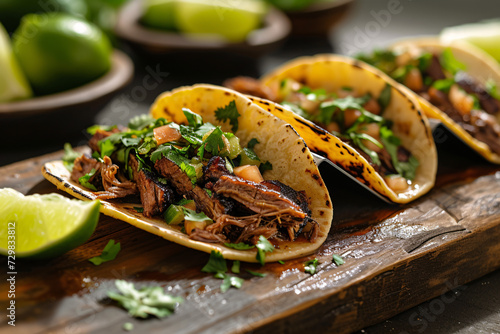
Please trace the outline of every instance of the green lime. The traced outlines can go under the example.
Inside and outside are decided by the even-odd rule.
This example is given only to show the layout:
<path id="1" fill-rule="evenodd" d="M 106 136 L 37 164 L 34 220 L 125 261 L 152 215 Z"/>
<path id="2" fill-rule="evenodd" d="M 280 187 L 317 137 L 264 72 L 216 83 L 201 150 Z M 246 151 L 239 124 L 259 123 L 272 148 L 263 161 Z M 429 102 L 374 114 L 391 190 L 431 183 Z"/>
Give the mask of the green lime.
<path id="1" fill-rule="evenodd" d="M 14 250 L 16 257 L 25 258 L 41 259 L 54 257 L 62 254 L 82 244 L 92 235 L 98 222 L 100 205 L 99 201 L 86 202 L 67 198 L 57 194 L 40 195 L 36 194 L 25 196 L 13 189 L 4 188 L 0 190 L 0 254 L 9 255 L 9 250 Z"/>
<path id="2" fill-rule="evenodd" d="M 144 3 L 144 12 L 141 18 L 141 23 L 148 27 L 167 30 L 173 30 L 177 28 L 176 21 L 176 7 L 179 0 L 145 0 Z"/>
<path id="3" fill-rule="evenodd" d="M 0 76 L 0 103 L 18 99 L 28 98 L 32 96 L 32 92 L 27 80 L 14 56 L 9 38 L 1 23 L 0 24 L 0 73 L 3 73 Z"/>
<path id="4" fill-rule="evenodd" d="M 318 1 L 316 0 L 265 0 L 280 9 L 286 11 L 298 11 L 304 9 L 314 2 Z"/>
<path id="5" fill-rule="evenodd" d="M 32 13 L 38 13 L 61 12 L 69 13 L 76 16 L 86 16 L 88 12 L 87 3 L 83 0 L 0 0 L 0 20 L 9 32 L 13 32 L 18 27 L 22 17 L 27 14 Z"/>
<path id="6" fill-rule="evenodd" d="M 60 13 L 42 14 L 30 14 L 23 17 L 20 27 L 16 31 L 13 38 L 14 52 L 35 93 L 41 95 L 54 93 L 77 87 L 97 79 L 110 69 L 112 48 L 109 39 L 98 27 L 81 19 Z"/>
<path id="7" fill-rule="evenodd" d="M 441 32 L 441 40 L 444 42 L 451 42 L 457 40 L 464 40 L 484 50 L 500 62 L 500 21 L 496 20 L 497 21 L 489 21 L 463 25 L 446 28 Z"/>
<path id="8" fill-rule="evenodd" d="M 253 30 L 259 27 L 268 8 L 266 4 L 262 1 L 246 0 L 231 0 L 211 2 L 200 0 L 186 0 L 178 3 L 177 8 L 177 22 L 179 30 L 186 33 L 201 34 L 215 34 L 223 37 L 229 41 L 234 42 L 239 42 L 244 41 L 247 35 Z"/>

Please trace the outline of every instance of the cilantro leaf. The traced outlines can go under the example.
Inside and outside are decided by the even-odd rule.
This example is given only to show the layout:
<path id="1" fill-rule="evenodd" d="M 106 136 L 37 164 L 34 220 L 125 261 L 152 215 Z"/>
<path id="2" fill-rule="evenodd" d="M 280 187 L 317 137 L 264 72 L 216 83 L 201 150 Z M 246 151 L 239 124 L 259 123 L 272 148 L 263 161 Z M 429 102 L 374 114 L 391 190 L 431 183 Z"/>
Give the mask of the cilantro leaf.
<path id="1" fill-rule="evenodd" d="M 485 87 L 485 88 L 488 94 L 494 98 L 498 100 L 500 100 L 500 93 L 498 92 L 497 85 L 495 81 L 491 79 L 490 79 L 486 82 Z"/>
<path id="2" fill-rule="evenodd" d="M 225 260 L 220 252 L 212 250 L 210 256 L 208 263 L 203 267 L 201 271 L 203 272 L 210 273 L 221 273 L 223 274 L 227 272 L 227 267 L 226 260 Z"/>
<path id="3" fill-rule="evenodd" d="M 216 118 L 219 121 L 226 122 L 224 121 L 228 120 L 232 127 L 232 131 L 235 132 L 238 130 L 238 118 L 240 115 L 237 109 L 235 101 L 233 100 L 226 106 L 222 108 L 218 108 L 215 112 Z"/>
<path id="4" fill-rule="evenodd" d="M 398 148 L 400 145 L 400 141 L 389 128 L 383 126 L 380 129 L 380 136 L 386 150 L 387 150 L 391 157 L 392 162 L 398 174 L 408 180 L 413 180 L 416 174 L 416 170 L 419 165 L 418 160 L 412 155 L 407 162 L 403 162 L 398 160 Z"/>
<path id="5" fill-rule="evenodd" d="M 265 259 L 266 253 L 275 251 L 274 250 L 274 246 L 262 235 L 260 236 L 256 246 L 258 250 L 256 258 L 262 266 L 265 264 Z"/>
<path id="6" fill-rule="evenodd" d="M 90 171 L 90 172 L 82 176 L 78 179 L 79 183 L 83 186 L 94 191 L 97 191 L 97 188 L 91 183 L 88 181 L 95 175 L 96 171 L 94 168 Z"/>
<path id="7" fill-rule="evenodd" d="M 240 261 L 236 260 L 232 262 L 234 263 L 233 264 L 231 270 L 233 273 L 238 274 L 240 273 Z"/>
<path id="8" fill-rule="evenodd" d="M 225 246 L 231 248 L 239 250 L 246 250 L 255 248 L 255 246 L 253 245 L 251 245 L 241 242 L 237 244 L 231 243 L 224 243 Z"/>
<path id="9" fill-rule="evenodd" d="M 173 297 L 165 293 L 163 288 L 158 286 L 154 287 L 144 287 L 139 290 L 136 290 L 133 283 L 130 283 L 123 280 L 116 280 L 115 284 L 120 293 L 112 292 L 113 291 L 108 292 L 108 296 L 119 303 L 124 308 L 128 311 L 129 315 L 135 317 L 146 318 L 151 315 L 161 318 L 171 315 L 174 312 L 177 305 L 183 302 L 183 298 L 179 297 Z"/>
<path id="10" fill-rule="evenodd" d="M 180 125 L 179 129 L 181 134 L 183 138 L 191 144 L 194 145 L 200 145 L 203 143 L 202 138 L 203 137 L 198 134 L 197 134 L 193 127 L 182 125 Z"/>
<path id="11" fill-rule="evenodd" d="M 285 263 L 284 261 L 280 260 L 277 262 L 282 265 L 286 264 Z"/>
<path id="12" fill-rule="evenodd" d="M 197 213 L 196 211 L 183 207 L 181 207 L 183 211 L 185 219 L 185 220 L 201 222 L 206 221 L 213 221 L 209 217 L 208 218 L 204 212 Z"/>
<path id="13" fill-rule="evenodd" d="M 268 274 L 262 273 L 261 273 L 249 270 L 250 269 L 246 269 L 247 272 L 254 276 L 261 277 L 266 277 L 267 275 Z"/>
<path id="14" fill-rule="evenodd" d="M 388 73 L 393 71 L 396 63 L 395 62 L 397 56 L 394 51 L 388 50 L 375 50 L 371 55 L 361 54 L 356 55 L 355 58 L 356 58 L 369 64 L 380 69 L 385 72 Z"/>
<path id="15" fill-rule="evenodd" d="M 311 119 L 312 117 L 312 115 L 307 112 L 299 106 L 293 103 L 287 101 L 283 101 L 281 104 L 282 106 L 300 116 L 306 119 Z"/>
<path id="16" fill-rule="evenodd" d="M 135 210 L 137 211 L 135 212 L 142 213 L 144 212 L 144 208 L 142 207 L 133 207 L 134 211 Z"/>
<path id="17" fill-rule="evenodd" d="M 222 293 L 225 293 L 230 287 L 234 287 L 238 289 L 241 288 L 242 285 L 244 281 L 243 279 L 238 277 L 226 275 L 224 275 L 223 282 L 220 287 Z"/>
<path id="18" fill-rule="evenodd" d="M 420 71 L 426 71 L 430 65 L 433 57 L 432 53 L 428 52 L 425 52 L 427 53 L 423 53 L 419 58 L 418 56 L 418 67 Z"/>
<path id="19" fill-rule="evenodd" d="M 86 131 L 91 135 L 93 135 L 98 131 L 96 130 L 110 131 L 117 127 L 116 126 L 116 125 L 109 126 L 97 125 L 92 125 L 94 126 L 90 126 Z"/>
<path id="20" fill-rule="evenodd" d="M 334 263 L 338 266 L 339 266 L 345 263 L 345 262 L 341 256 L 336 254 L 333 254 L 333 258 L 332 259 Z"/>
<path id="21" fill-rule="evenodd" d="M 317 269 L 317 264 L 318 266 L 319 261 L 316 257 L 315 259 L 307 261 L 305 264 L 305 272 L 306 272 L 312 275 L 316 273 Z"/>
<path id="22" fill-rule="evenodd" d="M 271 170 L 273 169 L 272 164 L 268 161 L 264 162 L 266 163 L 261 163 L 259 167 L 259 171 L 261 172 L 262 175 L 265 171 L 269 170 Z"/>
<path id="23" fill-rule="evenodd" d="M 101 255 L 97 257 L 94 257 L 88 260 L 91 262 L 95 265 L 100 265 L 101 263 L 110 261 L 115 259 L 118 253 L 121 249 L 121 245 L 120 243 L 116 243 L 112 238 L 107 244 L 103 250 Z"/>
<path id="24" fill-rule="evenodd" d="M 74 166 L 74 160 L 82 155 L 75 151 L 74 151 L 70 143 L 65 143 L 64 146 L 64 154 L 62 158 L 63 163 L 64 167 L 70 171 L 71 172 L 72 171 Z"/>
<path id="25" fill-rule="evenodd" d="M 142 139 L 140 138 L 132 138 L 124 137 L 120 139 L 122 140 L 121 141 L 125 147 L 136 146 L 140 143 Z"/>
<path id="26" fill-rule="evenodd" d="M 452 48 L 446 48 L 441 55 L 440 60 L 441 66 L 446 70 L 452 74 L 456 74 L 457 72 L 466 70 L 466 66 L 455 58 L 451 49 Z"/>
<path id="27" fill-rule="evenodd" d="M 448 79 L 437 80 L 432 83 L 432 87 L 443 92 L 448 93 L 451 87 L 455 82 L 456 81 L 452 78 L 448 78 Z"/>
<path id="28" fill-rule="evenodd" d="M 378 102 L 381 107 L 382 111 L 384 111 L 390 103 L 391 99 L 391 87 L 388 83 L 384 88 L 379 95 L 377 102 Z"/>
<path id="29" fill-rule="evenodd" d="M 127 127 L 133 130 L 141 130 L 152 125 L 155 121 L 155 119 L 148 114 L 141 114 L 141 115 L 133 117 L 129 122 Z"/>
<path id="30" fill-rule="evenodd" d="M 255 146 L 255 145 L 260 143 L 256 138 L 252 138 L 248 143 L 247 146 L 248 148 L 253 150 Z"/>
<path id="31" fill-rule="evenodd" d="M 244 153 L 249 160 L 258 161 L 260 161 L 260 159 L 254 151 L 253 149 L 249 148 L 243 148 Z"/>
<path id="32" fill-rule="evenodd" d="M 362 140 L 367 140 L 382 148 L 383 146 L 376 140 L 372 137 L 364 133 L 361 133 L 352 132 L 348 133 L 349 138 L 353 141 L 354 144 L 367 154 L 375 165 L 379 165 L 381 164 L 380 159 L 377 153 L 374 151 L 368 148 L 363 144 Z"/>
<path id="33" fill-rule="evenodd" d="M 188 122 L 189 126 L 197 128 L 196 127 L 203 125 L 203 120 L 202 116 L 191 111 L 190 109 L 186 108 L 182 108 L 182 110 Z"/>
<path id="34" fill-rule="evenodd" d="M 224 149 L 225 145 L 223 139 L 222 140 L 223 133 L 220 127 L 216 127 L 205 140 L 204 140 L 202 145 L 198 152 L 198 156 L 202 159 L 205 151 L 206 151 L 212 154 L 213 155 L 218 155 L 220 151 Z"/>
<path id="35" fill-rule="evenodd" d="M 365 96 L 356 98 L 352 96 L 346 96 L 348 97 L 336 99 L 332 101 L 328 101 L 320 103 L 320 114 L 314 118 L 319 122 L 327 125 L 332 122 L 334 114 L 338 110 L 344 111 L 348 109 L 354 109 L 358 110 L 363 111 L 364 109 L 363 105 L 369 100 L 370 96 Z"/>
<path id="36" fill-rule="evenodd" d="M 106 156 L 111 156 L 114 151 L 116 150 L 116 146 L 114 145 L 110 139 L 105 139 L 107 140 L 102 140 L 98 142 L 99 147 L 101 152 L 101 158 L 103 158 Z"/>
<path id="37" fill-rule="evenodd" d="M 137 152 L 140 154 L 144 155 L 148 153 L 153 149 L 157 147 L 156 140 L 155 142 L 154 137 L 146 137 L 141 145 L 137 148 Z"/>

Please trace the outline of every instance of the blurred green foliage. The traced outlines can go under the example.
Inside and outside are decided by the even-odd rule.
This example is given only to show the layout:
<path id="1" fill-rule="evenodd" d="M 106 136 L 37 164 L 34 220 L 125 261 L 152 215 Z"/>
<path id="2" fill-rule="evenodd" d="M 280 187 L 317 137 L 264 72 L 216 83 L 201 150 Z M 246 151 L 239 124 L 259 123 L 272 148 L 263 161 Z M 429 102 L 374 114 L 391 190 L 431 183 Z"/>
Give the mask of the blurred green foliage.
<path id="1" fill-rule="evenodd" d="M 12 33 L 19 25 L 22 17 L 27 14 L 32 13 L 64 12 L 87 20 L 95 23 L 103 29 L 108 35 L 111 34 L 115 20 L 116 12 L 127 0 L 0 0 L 0 22 L 5 26 L 6 30 Z"/>

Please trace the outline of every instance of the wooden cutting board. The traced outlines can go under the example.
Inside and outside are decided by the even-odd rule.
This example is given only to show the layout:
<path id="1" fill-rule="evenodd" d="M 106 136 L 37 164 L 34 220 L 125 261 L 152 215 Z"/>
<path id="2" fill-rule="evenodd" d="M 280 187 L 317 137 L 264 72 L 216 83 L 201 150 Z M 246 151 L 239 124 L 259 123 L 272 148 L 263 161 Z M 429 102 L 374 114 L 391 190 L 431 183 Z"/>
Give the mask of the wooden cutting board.
<path id="1" fill-rule="evenodd" d="M 436 188 L 422 199 L 405 206 L 392 206 L 381 202 L 328 167 L 321 171 L 331 192 L 335 210 L 334 224 L 327 240 L 317 254 L 280 264 L 274 263 L 263 266 L 242 264 L 243 288 L 220 293 L 221 281 L 199 271 L 208 260 L 208 254 L 185 248 L 133 227 L 123 222 L 103 216 L 95 233 L 85 244 L 56 259 L 39 262 L 16 261 L 16 328 L 1 322 L 0 332 L 17 333 L 123 333 L 122 324 L 132 322 L 137 333 L 157 332 L 182 333 L 214 333 L 273 332 L 282 333 L 325 332 L 348 333 L 381 321 L 441 294 L 443 302 L 450 299 L 445 293 L 500 267 L 500 167 L 487 164 L 469 154 L 445 155 L 440 152 L 440 168 Z M 136 286 L 161 285 L 171 294 L 184 297 L 185 301 L 179 306 L 174 315 L 163 319 L 135 320 L 105 296 L 107 291 L 114 290 L 114 279 L 124 279 L 135 282 Z M 0 187 L 13 187 L 27 194 L 57 192 L 56 187 L 44 180 L 40 172 L 42 163 L 60 158 L 62 151 L 0 168 Z M 89 262 L 89 258 L 99 255 L 110 238 L 121 243 L 122 249 L 115 260 L 96 266 Z M 9 286 L 3 278 L 0 282 L 0 303 L 3 310 L 7 307 Z M 319 260 L 318 271 L 314 276 L 304 272 L 304 262 L 314 258 Z M 337 267 L 332 261 L 332 254 L 343 254 L 345 264 Z M 267 273 L 265 278 L 250 276 L 244 269 Z"/>

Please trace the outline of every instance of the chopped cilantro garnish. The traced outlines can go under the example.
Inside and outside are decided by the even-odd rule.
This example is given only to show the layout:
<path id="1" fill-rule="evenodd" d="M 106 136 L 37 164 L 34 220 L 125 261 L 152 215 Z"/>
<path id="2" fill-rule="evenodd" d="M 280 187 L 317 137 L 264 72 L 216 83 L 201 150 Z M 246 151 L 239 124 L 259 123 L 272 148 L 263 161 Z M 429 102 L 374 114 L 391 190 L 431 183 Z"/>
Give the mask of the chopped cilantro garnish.
<path id="1" fill-rule="evenodd" d="M 466 66 L 455 58 L 451 49 L 450 48 L 446 48 L 441 55 L 440 60 L 441 65 L 442 67 L 453 75 L 460 71 L 466 70 Z"/>
<path id="2" fill-rule="evenodd" d="M 412 155 L 407 162 L 399 161 L 398 158 L 398 148 L 400 145 L 400 141 L 388 127 L 382 126 L 380 129 L 380 136 L 386 150 L 387 150 L 391 157 L 392 162 L 398 174 L 405 178 L 405 179 L 412 180 L 415 178 L 416 170 L 419 165 L 418 160 Z"/>
<path id="3" fill-rule="evenodd" d="M 254 151 L 253 149 L 249 148 L 243 148 L 244 153 L 249 160 L 256 161 L 260 161 L 259 157 L 257 155 Z"/>
<path id="4" fill-rule="evenodd" d="M 210 273 L 226 273 L 227 271 L 227 267 L 226 260 L 225 260 L 220 252 L 212 250 L 209 259 L 208 263 L 203 267 L 201 271 L 203 272 Z"/>
<path id="5" fill-rule="evenodd" d="M 128 128 L 132 129 L 133 130 L 141 130 L 152 125 L 155 121 L 155 119 L 148 114 L 141 114 L 143 115 L 136 116 L 131 119 L 128 124 Z"/>
<path id="6" fill-rule="evenodd" d="M 258 250 L 256 258 L 262 266 L 263 265 L 265 264 L 265 259 L 266 253 L 274 251 L 274 247 L 263 235 L 259 236 L 259 239 L 256 246 Z"/>
<path id="7" fill-rule="evenodd" d="M 215 111 L 216 119 L 220 121 L 224 122 L 228 119 L 232 127 L 232 131 L 235 132 L 238 130 L 238 118 L 240 115 L 237 109 L 235 101 L 233 100 L 226 106 L 222 108 L 219 108 Z"/>
<path id="8" fill-rule="evenodd" d="M 232 264 L 231 270 L 233 273 L 238 274 L 240 273 L 240 261 L 236 260 L 234 261 L 233 262 L 233 266 Z"/>
<path id="9" fill-rule="evenodd" d="M 350 96 L 346 96 L 348 97 L 336 99 L 331 101 L 322 102 L 320 106 L 320 113 L 314 119 L 317 121 L 326 125 L 330 124 L 333 120 L 333 117 L 337 110 L 344 111 L 348 109 L 364 110 L 363 105 L 368 101 L 370 97 L 368 96 L 357 98 Z"/>
<path id="10" fill-rule="evenodd" d="M 254 150 L 252 149 L 256 146 L 255 145 L 260 143 L 256 138 L 252 138 L 248 143 L 247 146 L 248 148 Z"/>
<path id="11" fill-rule="evenodd" d="M 139 145 L 142 139 L 140 138 L 131 138 L 123 137 L 121 140 L 124 146 L 127 147 L 131 146 L 135 146 Z"/>
<path id="12" fill-rule="evenodd" d="M 234 287 L 238 289 L 241 288 L 242 285 L 244 281 L 243 279 L 238 277 L 226 275 L 224 275 L 223 280 L 223 282 L 220 287 L 222 293 L 225 293 L 230 287 Z"/>
<path id="13" fill-rule="evenodd" d="M 388 83 L 381 92 L 377 101 L 381 107 L 382 111 L 384 111 L 390 103 L 391 99 L 391 87 Z"/>
<path id="14" fill-rule="evenodd" d="M 156 141 L 155 141 L 154 137 L 146 137 L 141 145 L 137 148 L 137 152 L 140 154 L 144 155 L 148 153 L 153 149 L 157 147 Z"/>
<path id="15" fill-rule="evenodd" d="M 108 292 L 108 296 L 119 303 L 124 308 L 128 310 L 129 315 L 135 317 L 146 318 L 151 315 L 161 318 L 171 315 L 174 312 L 177 305 L 183 302 L 182 297 L 173 297 L 165 293 L 164 289 L 158 286 L 154 287 L 144 287 L 139 290 L 135 289 L 134 284 L 121 280 L 116 280 L 115 284 L 120 293 L 112 292 L 113 291 Z"/>
<path id="16" fill-rule="evenodd" d="M 255 248 L 255 246 L 253 245 L 251 245 L 241 242 L 237 244 L 231 243 L 224 243 L 225 246 L 231 248 L 239 250 L 246 250 Z"/>
<path id="17" fill-rule="evenodd" d="M 447 78 L 449 79 L 436 80 L 432 85 L 432 87 L 438 90 L 448 93 L 451 87 L 455 82 L 456 81 L 452 78 Z"/>
<path id="18" fill-rule="evenodd" d="M 305 264 L 305 272 L 306 272 L 312 275 L 316 273 L 318 262 L 319 264 L 319 260 L 316 257 L 315 259 L 307 261 Z"/>
<path id="19" fill-rule="evenodd" d="M 333 254 L 333 256 L 332 261 L 338 266 L 343 265 L 345 262 L 341 256 L 336 254 Z"/>
<path id="20" fill-rule="evenodd" d="M 94 191 L 97 191 L 97 188 L 88 181 L 95 175 L 96 171 L 95 169 L 92 169 L 90 172 L 84 175 L 78 179 L 80 184 L 85 187 Z"/>
<path id="21" fill-rule="evenodd" d="M 203 142 L 202 146 L 199 150 L 198 155 L 201 159 L 202 158 L 205 150 L 213 155 L 219 155 L 219 152 L 223 150 L 225 146 L 223 139 L 222 140 L 223 133 L 220 127 L 216 127 L 210 134 Z"/>
<path id="22" fill-rule="evenodd" d="M 110 261 L 115 259 L 118 253 L 121 249 L 121 245 L 120 243 L 116 243 L 112 238 L 107 244 L 103 250 L 101 255 L 90 259 L 88 260 L 91 262 L 95 265 L 100 265 L 101 263 Z"/>
<path id="23" fill-rule="evenodd" d="M 361 60 L 380 69 L 385 72 L 388 73 L 394 70 L 396 57 L 397 56 L 393 51 L 389 50 L 376 50 L 370 55 L 360 54 L 356 55 L 356 58 Z"/>
<path id="24" fill-rule="evenodd" d="M 103 158 L 106 156 L 111 156 L 114 151 L 116 150 L 116 146 L 113 144 L 111 140 L 107 139 L 108 140 L 103 140 L 99 141 L 99 146 L 101 153 L 101 158 Z"/>
<path id="25" fill-rule="evenodd" d="M 64 146 L 64 154 L 62 158 L 63 163 L 64 167 L 70 171 L 70 173 L 73 169 L 74 165 L 74 160 L 82 155 L 75 151 L 74 151 L 70 143 L 65 143 Z"/>
<path id="26" fill-rule="evenodd" d="M 206 221 L 210 221 L 212 220 L 208 217 L 206 215 L 204 212 L 201 212 L 197 213 L 196 211 L 182 207 L 182 208 L 184 215 L 184 219 L 186 220 L 200 222 Z"/>
<path id="27" fill-rule="evenodd" d="M 432 54 L 427 52 L 428 53 L 424 53 L 417 59 L 418 61 L 418 67 L 420 71 L 426 71 L 430 65 L 432 60 L 433 55 Z"/>
<path id="28" fill-rule="evenodd" d="M 220 287 L 222 293 L 226 292 L 231 286 L 240 289 L 243 283 L 243 279 L 226 274 L 227 270 L 227 266 L 226 261 L 223 257 L 221 253 L 217 251 L 211 251 L 210 257 L 208 263 L 202 268 L 202 272 L 213 273 L 215 274 L 214 277 L 219 279 L 223 279 L 223 282 Z M 233 269 L 235 265 L 233 262 Z M 239 271 L 239 265 L 237 265 L 238 269 Z"/>
<path id="29" fill-rule="evenodd" d="M 189 126 L 196 128 L 197 127 L 202 125 L 203 123 L 203 119 L 200 115 L 193 112 L 189 109 L 187 108 L 183 108 L 182 110 L 188 122 Z"/>
<path id="30" fill-rule="evenodd" d="M 268 161 L 264 162 L 266 163 L 261 163 L 259 167 L 259 171 L 261 172 L 262 175 L 265 171 L 269 170 L 272 170 L 272 164 Z"/>
<path id="31" fill-rule="evenodd" d="M 248 269 L 246 269 L 247 272 L 254 276 L 261 277 L 266 277 L 267 275 L 268 274 L 256 272 Z"/>
<path id="32" fill-rule="evenodd" d="M 498 100 L 500 100 L 500 94 L 498 90 L 497 85 L 495 81 L 491 79 L 490 79 L 486 82 L 485 87 L 485 88 L 488 94 L 494 98 Z"/>
<path id="33" fill-rule="evenodd" d="M 135 212 L 142 213 L 144 212 L 144 208 L 142 207 L 133 207 L 134 211 L 135 210 L 137 211 Z"/>
<path id="34" fill-rule="evenodd" d="M 88 128 L 87 129 L 87 133 L 91 134 L 89 135 L 94 135 L 97 131 L 98 130 L 106 131 L 110 131 L 116 128 L 116 125 L 108 126 L 98 125 L 94 125 Z"/>
<path id="35" fill-rule="evenodd" d="M 284 261 L 280 260 L 279 259 L 278 263 L 283 265 L 286 263 Z"/>

